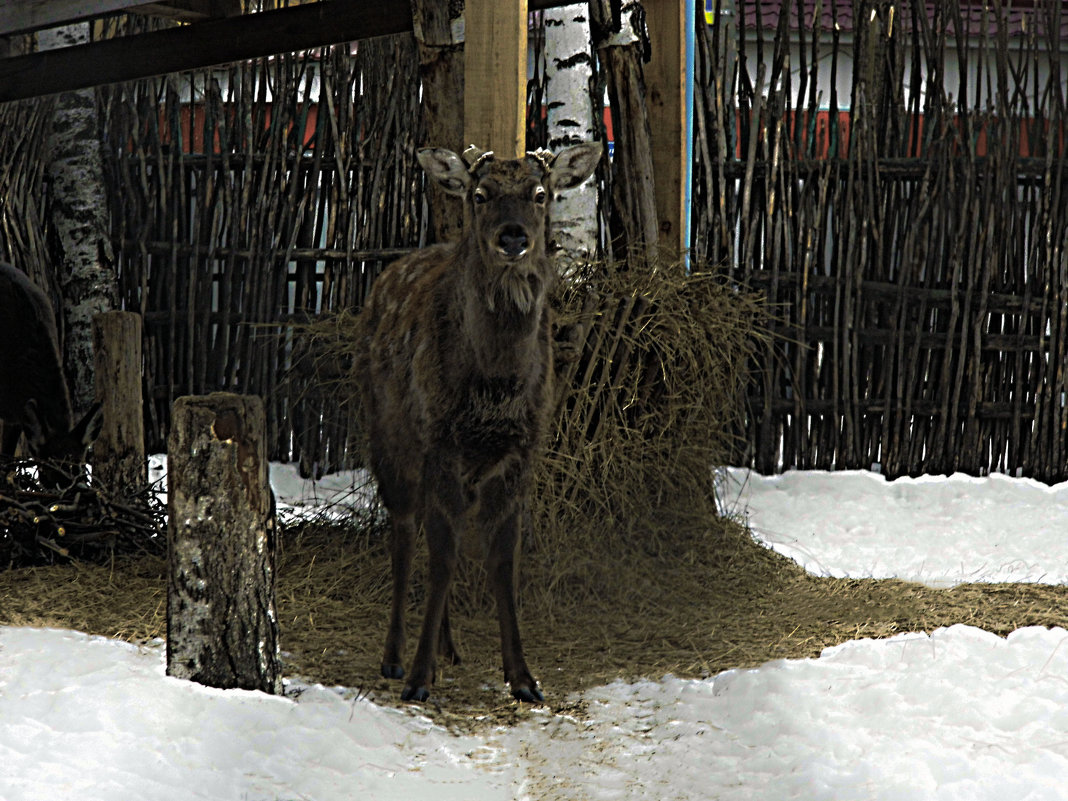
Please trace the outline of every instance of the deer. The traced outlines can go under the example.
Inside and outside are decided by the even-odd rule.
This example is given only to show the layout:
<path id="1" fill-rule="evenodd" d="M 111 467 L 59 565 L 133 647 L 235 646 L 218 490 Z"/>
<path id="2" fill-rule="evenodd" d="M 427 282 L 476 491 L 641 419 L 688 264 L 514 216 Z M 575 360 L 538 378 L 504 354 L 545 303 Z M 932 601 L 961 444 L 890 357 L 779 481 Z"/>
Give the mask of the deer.
<path id="1" fill-rule="evenodd" d="M 3 435 L 0 441 L 0 455 L 14 457 L 20 437 L 25 435 L 27 454 L 41 462 L 84 464 L 88 447 L 100 432 L 100 403 L 95 403 L 78 422 L 74 424 L 70 393 L 63 373 L 56 322 L 50 299 L 25 274 L 11 264 L 0 262 L 0 329 L 7 344 L 0 351 L 0 419 L 3 423 Z M 41 471 L 42 483 L 58 485 L 60 480 L 54 471 Z"/>
<path id="2" fill-rule="evenodd" d="M 556 193 L 579 185 L 592 175 L 602 154 L 600 143 L 580 143 L 554 154 L 541 149 L 518 159 L 502 159 L 472 146 L 461 155 L 443 148 L 419 149 L 416 158 L 430 180 L 448 194 L 463 198 L 463 226 L 458 240 L 419 249 L 390 264 L 377 278 L 361 313 L 357 368 L 362 374 L 362 408 L 371 468 L 391 525 L 392 607 L 380 673 L 387 679 L 405 679 L 401 700 L 420 702 L 429 698 L 439 655 L 454 665 L 460 662 L 448 617 L 448 592 L 462 546 L 481 546 L 497 611 L 505 680 L 515 700 L 542 704 L 545 697 L 525 661 L 517 618 L 514 566 L 521 530 L 529 518 L 533 463 L 539 453 L 551 403 L 553 375 L 550 293 L 557 273 L 547 253 L 549 203 Z M 415 536 L 424 530 L 429 552 L 428 592 L 424 622 L 410 671 L 406 675 L 401 661 L 405 643 L 404 616 Z"/>

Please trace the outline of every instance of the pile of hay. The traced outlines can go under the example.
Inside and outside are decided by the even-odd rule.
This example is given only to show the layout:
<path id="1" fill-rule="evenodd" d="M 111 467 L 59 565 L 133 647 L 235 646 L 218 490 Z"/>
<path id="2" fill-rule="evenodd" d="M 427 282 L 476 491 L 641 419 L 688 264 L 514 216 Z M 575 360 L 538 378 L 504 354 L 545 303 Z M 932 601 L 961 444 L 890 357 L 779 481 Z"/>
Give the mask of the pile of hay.
<path id="1" fill-rule="evenodd" d="M 546 592 L 545 604 L 583 603 L 588 596 L 623 591 L 641 581 L 626 571 L 661 570 L 657 556 L 668 553 L 683 557 L 696 540 L 708 536 L 716 517 L 714 470 L 736 450 L 731 434 L 741 428 L 747 368 L 754 345 L 761 335 L 762 303 L 758 298 L 738 291 L 714 271 L 685 274 L 677 264 L 648 271 L 616 271 L 567 287 L 558 301 L 557 320 L 559 329 L 557 406 L 550 445 L 537 473 L 533 530 L 528 546 L 530 569 L 524 581 L 527 592 Z"/>
<path id="2" fill-rule="evenodd" d="M 731 431 L 739 431 L 747 366 L 760 328 L 763 304 L 755 296 L 742 293 L 713 271 L 685 273 L 679 264 L 640 270 L 594 270 L 562 287 L 553 299 L 555 315 L 556 396 L 546 453 L 536 469 L 532 531 L 525 536 L 526 564 L 520 574 L 521 594 L 545 593 L 542 603 L 581 603 L 590 592 L 602 594 L 622 581 L 612 558 L 635 549 L 642 553 L 677 552 L 715 520 L 714 467 L 724 464 L 732 450 Z M 319 385 L 316 391 L 355 411 L 359 406 L 358 315 L 345 312 L 302 328 L 308 361 L 302 372 Z M 486 604 L 480 565 L 464 565 L 456 582 L 455 603 L 477 607 Z"/>

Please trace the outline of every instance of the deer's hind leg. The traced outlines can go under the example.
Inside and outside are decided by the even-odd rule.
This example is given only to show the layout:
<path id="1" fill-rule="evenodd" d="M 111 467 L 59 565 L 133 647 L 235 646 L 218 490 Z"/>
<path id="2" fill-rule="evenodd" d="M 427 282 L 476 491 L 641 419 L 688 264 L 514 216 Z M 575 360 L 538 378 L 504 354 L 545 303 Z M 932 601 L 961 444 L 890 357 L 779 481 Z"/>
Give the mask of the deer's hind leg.
<path id="1" fill-rule="evenodd" d="M 404 677 L 403 658 L 405 643 L 405 612 L 416 527 L 414 514 L 410 513 L 403 516 L 392 514 L 392 534 L 391 551 L 393 591 L 390 620 L 381 667 L 381 675 L 390 679 L 400 679 Z"/>
<path id="2" fill-rule="evenodd" d="M 507 468 L 503 475 L 489 479 L 483 489 L 480 525 L 490 533 L 487 566 L 488 581 L 495 597 L 500 631 L 504 675 L 513 696 L 518 700 L 530 703 L 543 703 L 544 697 L 537 681 L 530 672 L 524 655 L 518 622 L 515 589 L 515 564 L 522 526 L 529 523 L 529 473 L 524 463 L 516 463 Z"/>
<path id="3" fill-rule="evenodd" d="M 454 641 L 450 622 L 448 605 L 449 601 L 448 596 L 446 596 L 442 617 L 439 635 L 439 654 L 447 664 L 456 665 L 460 665 L 462 660 Z"/>
<path id="4" fill-rule="evenodd" d="M 415 500 L 417 489 L 416 482 L 393 467 L 392 462 L 378 454 L 372 452 L 372 467 L 378 479 L 380 496 L 390 516 L 391 530 L 392 600 L 390 619 L 381 666 L 381 673 L 385 678 L 400 679 L 404 677 L 403 656 L 405 645 L 405 614 L 414 545 L 418 524 Z"/>

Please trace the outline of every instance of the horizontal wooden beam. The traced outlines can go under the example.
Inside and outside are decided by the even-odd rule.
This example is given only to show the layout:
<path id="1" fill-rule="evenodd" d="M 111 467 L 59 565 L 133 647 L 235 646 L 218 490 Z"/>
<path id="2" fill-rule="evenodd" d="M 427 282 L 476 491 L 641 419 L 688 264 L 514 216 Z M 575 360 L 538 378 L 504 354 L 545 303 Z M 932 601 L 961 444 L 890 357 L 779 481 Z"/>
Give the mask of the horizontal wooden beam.
<path id="1" fill-rule="evenodd" d="M 204 22 L 164 30 L 9 58 L 0 62 L 0 102 L 183 71 L 399 32 L 411 28 L 411 16 L 407 3 L 383 3 L 379 0 L 331 0 L 324 2 Z"/>
<path id="2" fill-rule="evenodd" d="M 0 36 L 27 33 L 47 28 L 89 20 L 124 11 L 139 14 L 159 16 L 184 21 L 193 21 L 218 17 L 231 16 L 242 13 L 241 0 L 153 0 L 149 2 L 142 0 L 1 0 L 0 5 Z"/>
<path id="3" fill-rule="evenodd" d="M 0 103 L 200 68 L 413 30 L 409 3 L 402 0 L 326 0 L 299 6 L 196 23 L 157 32 L 134 35 L 26 55 L 0 59 Z M 570 0 L 528 0 L 531 11 L 567 4 Z M 88 0 L 99 5 L 122 0 Z"/>

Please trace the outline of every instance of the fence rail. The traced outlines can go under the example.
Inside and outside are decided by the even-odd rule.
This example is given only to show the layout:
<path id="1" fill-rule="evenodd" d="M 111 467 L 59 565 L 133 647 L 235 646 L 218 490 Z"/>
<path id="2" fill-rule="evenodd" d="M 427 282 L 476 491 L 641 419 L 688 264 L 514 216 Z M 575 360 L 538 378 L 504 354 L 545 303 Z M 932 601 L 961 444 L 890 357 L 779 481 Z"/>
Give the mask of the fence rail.
<path id="1" fill-rule="evenodd" d="M 109 140 L 129 144 L 112 152 L 113 197 L 121 198 L 113 224 L 120 247 L 119 273 L 124 303 L 144 315 L 149 447 L 163 447 L 172 399 L 180 395 L 230 389 L 260 395 L 267 401 L 270 456 L 298 460 L 313 472 L 337 469 L 351 462 L 352 421 L 350 411 L 293 372 L 301 348 L 286 323 L 304 322 L 324 313 L 359 307 L 381 266 L 417 245 L 421 235 L 422 187 L 414 156 L 420 125 L 417 56 L 411 36 L 363 41 L 354 49 L 344 46 L 232 65 L 228 68 L 121 85 L 105 95 Z"/>

